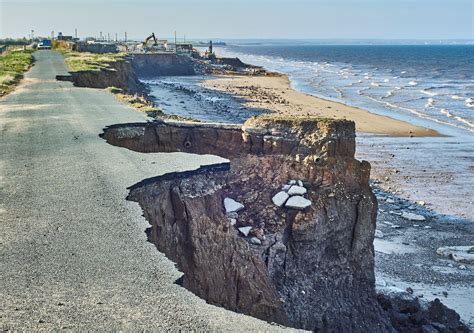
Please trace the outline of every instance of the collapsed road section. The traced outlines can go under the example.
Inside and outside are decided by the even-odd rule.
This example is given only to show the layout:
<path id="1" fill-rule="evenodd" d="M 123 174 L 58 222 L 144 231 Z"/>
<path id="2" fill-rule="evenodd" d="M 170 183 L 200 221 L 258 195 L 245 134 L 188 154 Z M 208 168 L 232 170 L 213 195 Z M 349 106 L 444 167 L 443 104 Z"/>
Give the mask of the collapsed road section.
<path id="1" fill-rule="evenodd" d="M 418 332 L 422 326 L 427 328 L 444 325 L 446 332 L 465 329 L 456 313 L 440 304 L 421 306 L 418 300 L 377 295 L 375 288 L 373 242 L 376 222 L 377 202 L 369 186 L 370 164 L 355 159 L 355 127 L 353 121 L 313 118 L 286 118 L 268 115 L 250 119 L 242 126 L 203 124 L 163 121 L 109 126 L 102 135 L 108 143 L 140 152 L 184 152 L 196 154 L 213 154 L 229 159 L 229 163 L 203 167 L 193 172 L 168 174 L 143 181 L 131 187 L 128 199 L 138 202 L 151 226 L 148 235 L 151 242 L 177 264 L 183 274 L 182 285 L 210 303 L 266 320 L 289 326 L 323 332 L 390 332 L 397 331 Z M 437 316 L 430 315 L 431 308 L 436 308 Z"/>

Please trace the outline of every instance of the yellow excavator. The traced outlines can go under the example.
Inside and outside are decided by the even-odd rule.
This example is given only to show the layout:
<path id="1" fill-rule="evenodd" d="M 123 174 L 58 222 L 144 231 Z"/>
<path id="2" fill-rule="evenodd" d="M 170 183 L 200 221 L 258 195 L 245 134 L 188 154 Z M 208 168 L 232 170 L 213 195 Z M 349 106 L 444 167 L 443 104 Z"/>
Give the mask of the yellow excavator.
<path id="1" fill-rule="evenodd" d="M 147 48 L 145 47 L 147 46 L 149 41 L 153 39 L 154 43 L 153 45 L 158 45 L 157 38 L 156 38 L 154 33 L 151 34 L 151 35 L 147 37 L 143 43 L 143 48 Z"/>

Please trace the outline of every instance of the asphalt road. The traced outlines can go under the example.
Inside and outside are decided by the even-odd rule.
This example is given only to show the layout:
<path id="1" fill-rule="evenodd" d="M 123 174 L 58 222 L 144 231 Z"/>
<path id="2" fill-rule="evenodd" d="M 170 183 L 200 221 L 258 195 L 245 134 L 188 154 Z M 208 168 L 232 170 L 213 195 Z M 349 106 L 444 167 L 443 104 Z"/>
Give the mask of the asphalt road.
<path id="1" fill-rule="evenodd" d="M 52 51 L 40 51 L 35 54 L 36 63 L 17 90 L 0 101 L 0 330 L 123 330 L 127 331 L 148 330 L 156 331 L 184 329 L 223 331 L 246 331 L 250 330 L 275 331 L 280 328 L 252 318 L 212 306 L 174 283 L 180 276 L 173 263 L 146 241 L 145 231 L 147 224 L 137 203 L 126 201 L 127 187 L 146 178 L 177 170 L 188 170 L 216 161 L 217 157 L 180 154 L 142 154 L 109 145 L 98 136 L 105 126 L 117 123 L 145 121 L 144 115 L 121 104 L 107 91 L 73 87 L 71 83 L 55 81 L 55 75 L 68 73 L 62 56 Z"/>

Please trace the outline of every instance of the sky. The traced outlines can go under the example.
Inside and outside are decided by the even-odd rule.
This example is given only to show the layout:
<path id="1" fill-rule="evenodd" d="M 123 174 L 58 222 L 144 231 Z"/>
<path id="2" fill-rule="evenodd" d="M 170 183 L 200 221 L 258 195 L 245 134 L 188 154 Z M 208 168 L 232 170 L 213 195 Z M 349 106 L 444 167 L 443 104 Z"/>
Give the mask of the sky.
<path id="1" fill-rule="evenodd" d="M 135 0 L 0 0 L 0 38 L 28 36 L 33 29 L 35 36 L 47 36 L 60 31 L 65 35 L 73 35 L 76 27 L 79 37 L 98 36 L 101 32 L 122 38 L 127 31 L 127 37 L 142 40 L 153 31 L 159 37 L 171 37 L 175 30 L 180 38 L 195 39 L 267 38 L 272 39 L 419 39 L 423 40 L 474 39 L 473 19 L 474 15 L 473 0 Z"/>

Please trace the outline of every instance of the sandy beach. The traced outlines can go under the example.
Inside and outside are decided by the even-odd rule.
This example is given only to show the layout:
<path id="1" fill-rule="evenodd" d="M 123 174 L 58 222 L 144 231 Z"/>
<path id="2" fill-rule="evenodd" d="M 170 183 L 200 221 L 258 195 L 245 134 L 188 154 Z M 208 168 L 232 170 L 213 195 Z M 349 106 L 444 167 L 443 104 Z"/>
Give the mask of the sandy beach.
<path id="1" fill-rule="evenodd" d="M 308 115 L 316 115 L 325 118 L 342 118 L 354 121 L 358 132 L 394 136 L 434 137 L 439 135 L 436 131 L 372 113 L 358 108 L 312 96 L 292 89 L 288 77 L 284 75 L 270 76 L 237 76 L 228 75 L 202 82 L 204 87 L 235 95 L 243 99 L 245 105 L 251 108 L 266 109 L 279 114 L 303 116 Z"/>
<path id="2" fill-rule="evenodd" d="M 379 207 L 377 222 L 378 236 L 375 243 L 377 288 L 395 288 L 412 290 L 418 297 L 430 300 L 438 297 L 458 311 L 466 322 L 474 328 L 474 316 L 472 298 L 472 267 L 436 255 L 436 249 L 441 246 L 468 245 L 474 240 L 472 200 L 472 161 L 462 154 L 472 155 L 469 140 L 461 141 L 456 137 L 401 121 L 371 113 L 365 110 L 311 96 L 294 90 L 286 76 L 216 76 L 192 79 L 185 77 L 163 78 L 161 82 L 153 85 L 152 91 L 156 104 L 163 108 L 164 112 L 192 117 L 204 121 L 239 123 L 251 116 L 269 112 L 299 115 L 316 114 L 322 117 L 354 119 L 357 129 L 357 158 L 370 161 L 372 167 L 371 176 L 373 189 L 378 199 Z M 405 213 L 411 213 L 423 216 L 425 220 L 421 222 L 411 221 L 401 216 Z"/>

